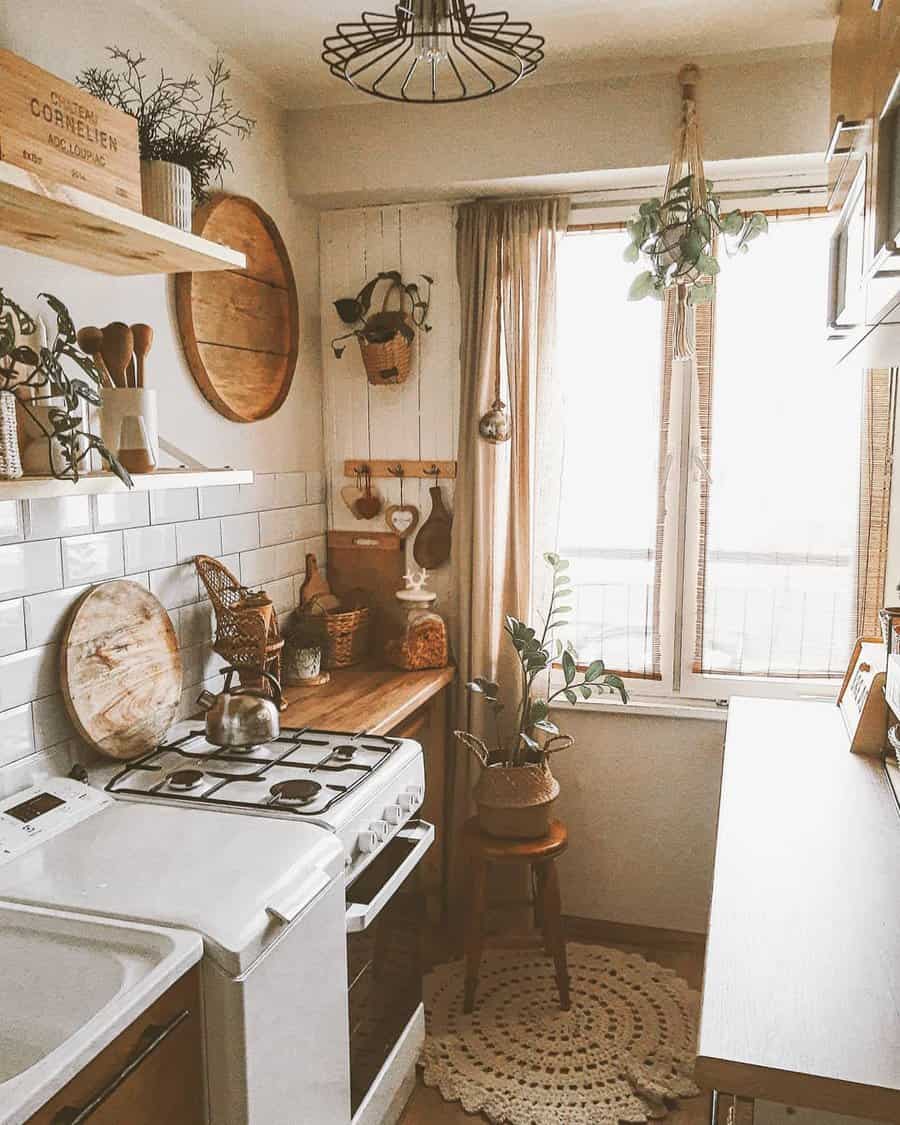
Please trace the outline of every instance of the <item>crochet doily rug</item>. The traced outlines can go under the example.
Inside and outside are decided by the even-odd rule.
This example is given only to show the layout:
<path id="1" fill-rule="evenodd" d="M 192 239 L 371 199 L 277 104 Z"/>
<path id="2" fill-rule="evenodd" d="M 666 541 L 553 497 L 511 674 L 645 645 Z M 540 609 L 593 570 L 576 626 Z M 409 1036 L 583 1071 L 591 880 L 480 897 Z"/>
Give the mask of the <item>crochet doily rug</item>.
<path id="1" fill-rule="evenodd" d="M 466 1016 L 462 1010 L 464 967 L 462 961 L 439 966 L 425 979 L 427 1036 L 421 1059 L 426 1085 L 438 1088 L 445 1101 L 459 1101 L 468 1113 L 482 1112 L 496 1125 L 615 1125 L 663 1119 L 678 1100 L 700 1093 L 690 1077 L 694 1063 L 698 996 L 672 971 L 636 955 L 597 945 L 567 944 L 572 1000 L 570 1012 L 560 1011 L 552 961 L 539 952 L 489 949 L 482 958 L 475 1012 Z"/>

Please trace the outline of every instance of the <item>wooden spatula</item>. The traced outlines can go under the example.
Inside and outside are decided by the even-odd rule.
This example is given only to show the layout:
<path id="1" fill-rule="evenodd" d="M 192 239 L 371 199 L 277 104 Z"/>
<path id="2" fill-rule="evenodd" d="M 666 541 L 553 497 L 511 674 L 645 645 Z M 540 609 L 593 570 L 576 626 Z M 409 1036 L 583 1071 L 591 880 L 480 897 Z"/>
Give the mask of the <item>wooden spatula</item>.
<path id="1" fill-rule="evenodd" d="M 318 563 L 315 555 L 310 553 L 306 557 L 306 578 L 300 590 L 300 604 L 301 608 L 315 600 L 317 606 L 327 613 L 339 607 L 340 600 L 332 593 L 331 588 L 327 580 L 318 569 Z"/>
<path id="2" fill-rule="evenodd" d="M 128 325 L 122 322 L 112 322 L 102 330 L 103 337 L 102 356 L 108 370 L 116 386 L 123 388 L 128 386 L 126 372 L 134 352 L 134 342 L 132 330 Z"/>

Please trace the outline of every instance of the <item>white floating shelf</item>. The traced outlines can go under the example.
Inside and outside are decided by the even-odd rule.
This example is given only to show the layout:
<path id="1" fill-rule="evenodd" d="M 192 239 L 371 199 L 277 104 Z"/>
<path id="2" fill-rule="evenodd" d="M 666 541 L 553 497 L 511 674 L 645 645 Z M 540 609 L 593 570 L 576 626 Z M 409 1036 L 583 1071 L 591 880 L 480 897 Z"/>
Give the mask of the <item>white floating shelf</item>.
<path id="1" fill-rule="evenodd" d="M 37 175 L 0 160 L 0 244 L 119 277 L 246 268 L 245 254 L 180 230 L 115 203 L 61 184 L 45 184 Z"/>
<path id="2" fill-rule="evenodd" d="M 48 477 L 28 476 L 12 481 L 0 481 L 0 501 L 127 492 L 126 486 L 113 474 L 108 472 L 84 473 L 77 483 Z M 254 473 L 250 470 L 216 469 L 204 470 L 160 469 L 153 473 L 133 475 L 134 491 L 146 492 L 201 487 L 212 487 L 253 483 Z"/>

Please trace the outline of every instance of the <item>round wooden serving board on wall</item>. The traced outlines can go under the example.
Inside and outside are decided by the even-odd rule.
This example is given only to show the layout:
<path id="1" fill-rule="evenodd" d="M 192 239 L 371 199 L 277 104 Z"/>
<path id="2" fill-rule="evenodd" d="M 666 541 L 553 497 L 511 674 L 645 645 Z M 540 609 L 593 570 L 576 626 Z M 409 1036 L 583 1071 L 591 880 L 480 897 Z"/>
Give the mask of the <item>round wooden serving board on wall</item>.
<path id="1" fill-rule="evenodd" d="M 87 591 L 72 611 L 61 645 L 61 686 L 67 709 L 80 736 L 90 745 L 109 757 L 121 760 L 133 759 L 157 747 L 175 718 L 182 692 L 182 666 L 173 624 L 163 606 L 153 595 L 133 581 L 106 582 Z"/>
<path id="2" fill-rule="evenodd" d="M 252 199 L 218 193 L 195 212 L 193 233 L 245 253 L 248 265 L 241 271 L 221 271 L 178 274 L 175 281 L 176 311 L 185 355 L 197 385 L 213 407 L 226 418 L 238 422 L 254 422 L 275 413 L 286 399 L 293 376 L 299 347 L 299 314 L 294 278 L 286 248 L 274 222 Z"/>

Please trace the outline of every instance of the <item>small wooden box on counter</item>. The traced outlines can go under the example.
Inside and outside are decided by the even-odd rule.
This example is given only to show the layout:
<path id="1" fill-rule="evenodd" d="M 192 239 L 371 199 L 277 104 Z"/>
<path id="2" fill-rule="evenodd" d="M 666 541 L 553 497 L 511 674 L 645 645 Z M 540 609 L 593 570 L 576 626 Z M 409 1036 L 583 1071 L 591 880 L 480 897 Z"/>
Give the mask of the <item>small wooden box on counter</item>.
<path id="1" fill-rule="evenodd" d="M 68 185 L 141 212 L 140 164 L 136 120 L 9 51 L 0 49 L 0 160 L 34 173 L 46 184 L 56 183 Z"/>

